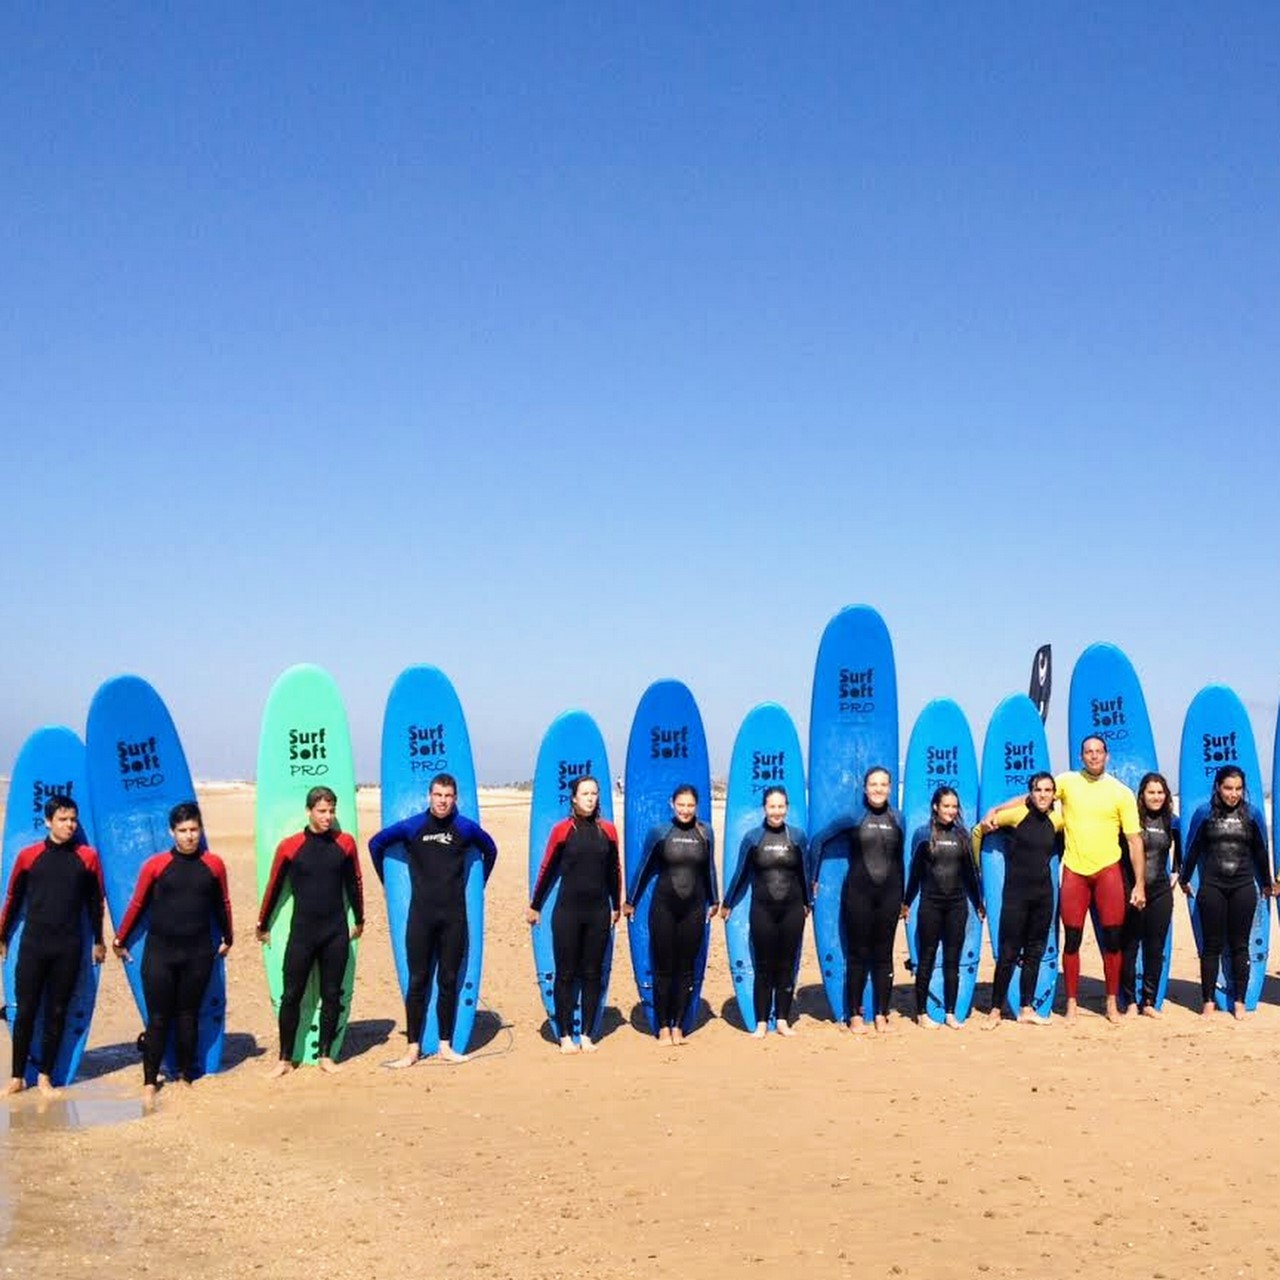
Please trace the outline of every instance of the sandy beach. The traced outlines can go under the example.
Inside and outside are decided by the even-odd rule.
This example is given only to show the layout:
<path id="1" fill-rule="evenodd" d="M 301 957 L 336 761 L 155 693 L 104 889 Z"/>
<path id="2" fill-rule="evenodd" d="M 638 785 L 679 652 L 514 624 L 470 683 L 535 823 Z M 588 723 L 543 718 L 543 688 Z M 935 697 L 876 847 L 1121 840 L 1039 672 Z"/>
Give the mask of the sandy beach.
<path id="1" fill-rule="evenodd" d="M 163 1089 L 154 1115 L 139 1114 L 138 1017 L 117 962 L 109 959 L 81 1081 L 52 1105 L 28 1093 L 0 1110 L 0 1266 L 3 1274 L 44 1279 L 114 1275 L 180 1277 L 585 1276 L 1076 1276 L 1082 1269 L 1121 1277 L 1258 1276 L 1280 1273 L 1280 1251 L 1270 1242 L 1273 1064 L 1280 1055 L 1280 984 L 1269 978 L 1261 1010 L 1247 1023 L 1200 1019 L 1196 961 L 1185 908 L 1176 906 L 1174 975 L 1164 1018 L 1108 1025 L 1101 1016 L 1101 964 L 1091 935 L 1084 942 L 1083 1016 L 1075 1025 L 921 1032 L 905 1018 L 912 1005 L 906 966 L 898 963 L 893 1034 L 855 1039 L 831 1023 L 807 933 L 795 1040 L 750 1041 L 735 1017 L 720 925 L 715 927 L 701 1026 L 684 1049 L 663 1050 L 636 1029 L 634 984 L 621 946 L 600 1053 L 563 1059 L 554 1050 L 537 994 L 525 924 L 529 793 L 482 791 L 482 818 L 502 851 L 490 885 L 483 1003 L 469 1062 L 392 1072 L 382 1066 L 403 1047 L 403 1019 L 380 888 L 365 858 L 368 915 L 343 1073 L 329 1079 L 310 1069 L 268 1084 L 276 1032 L 252 925 L 256 913 L 251 786 L 202 788 L 210 845 L 228 860 L 238 939 L 229 957 L 228 1069 L 190 1088 Z M 360 847 L 378 824 L 377 791 L 360 792 Z M 977 1008 L 988 1007 L 990 956 L 982 971 Z"/>

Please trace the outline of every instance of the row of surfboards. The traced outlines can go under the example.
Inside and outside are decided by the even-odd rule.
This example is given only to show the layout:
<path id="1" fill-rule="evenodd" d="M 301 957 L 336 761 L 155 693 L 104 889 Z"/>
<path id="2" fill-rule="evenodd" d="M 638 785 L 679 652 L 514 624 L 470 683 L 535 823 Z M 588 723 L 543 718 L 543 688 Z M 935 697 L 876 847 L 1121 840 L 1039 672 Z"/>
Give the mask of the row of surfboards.
<path id="1" fill-rule="evenodd" d="M 59 790 L 76 798 L 87 837 L 101 852 L 110 917 L 121 920 L 143 860 L 169 845 L 168 810 L 195 793 L 173 718 L 154 689 L 135 675 L 106 681 L 91 704 L 84 744 L 66 727 L 40 729 L 26 742 L 12 773 L 4 832 L 2 873 L 5 886 L 19 848 L 43 836 L 43 800 Z M 788 712 L 771 702 L 750 711 L 733 742 L 726 802 L 724 883 L 733 878 L 745 835 L 760 822 L 762 793 L 773 784 L 787 787 L 791 823 L 816 832 L 854 807 L 867 768 L 883 765 L 898 786 L 899 739 L 896 671 L 890 635 L 878 612 L 853 605 L 831 619 L 819 644 L 811 704 L 807 785 L 798 735 Z M 256 864 L 261 892 L 279 839 L 301 827 L 307 790 L 322 783 L 339 795 L 339 819 L 355 834 L 355 771 L 345 711 L 335 683 L 321 668 L 303 664 L 284 672 L 268 696 L 259 743 L 255 819 Z M 939 784 L 956 789 L 966 824 L 991 805 L 1025 792 L 1030 775 L 1050 767 L 1043 724 L 1030 699 L 1020 695 L 1003 700 L 988 723 L 980 767 L 967 721 L 956 702 L 940 698 L 923 708 L 910 735 L 900 793 L 907 836 L 928 820 L 930 796 Z M 446 771 L 457 779 L 459 811 L 480 820 L 473 756 L 462 706 L 448 678 L 435 667 L 417 666 L 402 672 L 387 700 L 381 751 L 382 825 L 423 810 L 430 777 Z M 700 714 L 688 688 L 665 679 L 644 692 L 631 725 L 625 768 L 624 865 L 637 869 L 647 831 L 669 819 L 668 799 L 677 785 L 690 782 L 699 793 L 698 817 L 711 826 L 710 760 Z M 1130 661 L 1111 644 L 1087 648 L 1074 669 L 1069 700 L 1069 741 L 1097 732 L 1109 742 L 1112 771 L 1131 787 L 1158 762 L 1142 689 Z M 611 776 L 602 732 L 586 712 L 569 710 L 551 724 L 538 750 L 528 851 L 531 890 L 551 828 L 568 813 L 573 779 L 588 773 L 600 779 L 602 813 L 613 818 Z M 1179 776 L 1182 813 L 1207 800 L 1214 772 L 1224 762 L 1241 766 L 1253 798 L 1264 793 L 1248 714 L 1233 692 L 1215 684 L 1195 696 L 1184 723 Z M 814 909 L 814 936 L 825 990 L 834 1016 L 848 1018 L 839 898 L 848 864 L 829 857 L 821 866 Z M 484 930 L 483 872 L 477 856 L 468 868 L 466 899 L 470 939 L 461 984 L 453 1047 L 462 1050 L 470 1040 L 480 993 Z M 724 928 L 735 995 L 747 1030 L 755 1029 L 748 901 L 739 901 Z M 403 993 L 409 980 L 403 938 L 410 882 L 403 848 L 392 848 L 385 859 L 385 889 L 395 965 Z M 87 1041 L 98 978 L 87 957 L 53 1079 L 71 1080 Z M 220 1067 L 225 1027 L 225 969 L 218 962 L 200 1016 L 199 1064 L 208 1073 Z M 645 1019 L 656 1030 L 648 926 L 650 883 L 627 930 L 632 964 Z M 992 951 L 998 936 L 1004 865 L 1003 836 L 984 842 L 982 864 Z M 555 885 L 531 939 L 539 988 L 554 1028 L 551 922 Z M 292 902 L 286 893 L 264 950 L 270 995 L 278 1008 Z M 982 940 L 980 921 L 971 910 L 961 962 L 960 1018 L 972 1007 Z M 1268 950 L 1268 907 L 1261 899 L 1253 932 L 1248 1007 L 1258 1003 Z M 307 991 L 295 1055 L 304 1062 L 316 1059 L 318 990 L 314 978 Z M 1043 1012 L 1053 1004 L 1058 958 L 1056 923 L 1041 968 L 1036 1004 Z M 145 916 L 130 947 L 135 962 L 125 970 L 140 1014 L 147 1018 L 140 973 L 148 926 Z M 21 921 L 4 967 L 7 1018 L 13 1018 L 14 971 L 21 944 Z M 344 984 L 344 1013 L 334 1051 L 340 1051 L 353 990 L 357 947 L 353 947 Z M 421 1048 L 431 1054 L 439 1045 L 433 987 Z M 695 1021 L 710 932 L 707 927 L 685 1030 Z M 929 1017 L 943 1019 L 940 963 L 931 986 Z M 1223 977 L 1217 998 L 1225 1008 L 1231 999 Z M 908 941 L 914 958 L 915 914 L 908 920 Z"/>

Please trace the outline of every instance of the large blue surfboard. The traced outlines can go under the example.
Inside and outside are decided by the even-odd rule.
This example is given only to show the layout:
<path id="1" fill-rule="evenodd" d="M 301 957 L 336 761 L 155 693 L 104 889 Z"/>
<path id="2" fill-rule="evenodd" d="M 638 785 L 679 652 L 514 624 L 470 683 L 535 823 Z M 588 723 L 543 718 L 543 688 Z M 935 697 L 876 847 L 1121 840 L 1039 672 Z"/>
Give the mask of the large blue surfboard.
<path id="1" fill-rule="evenodd" d="M 7 894 L 17 854 L 25 847 L 43 841 L 47 833 L 43 805 L 54 795 L 67 795 L 77 804 L 84 841 L 93 847 L 91 802 L 88 792 L 84 747 L 77 735 L 63 726 L 48 726 L 33 732 L 20 750 L 10 779 L 3 834 L 3 851 L 0 860 L 0 895 Z M 87 1043 L 99 985 L 100 967 L 93 963 L 94 938 L 87 912 L 83 914 L 81 929 L 82 955 L 62 1040 L 48 1074 L 55 1087 L 73 1082 Z M 16 973 L 25 930 L 26 905 L 22 907 L 11 935 L 3 968 L 5 1020 L 11 1032 L 16 1014 Z M 37 1016 L 25 1081 L 32 1086 L 42 1068 L 43 1009 Z"/>
<path id="2" fill-rule="evenodd" d="M 722 890 L 726 895 L 746 851 L 744 840 L 763 823 L 763 798 L 766 790 L 777 785 L 786 789 L 789 806 L 787 825 L 806 830 L 807 812 L 804 769 L 798 735 L 789 713 L 777 703 L 767 702 L 752 708 L 740 727 L 733 746 L 727 784 Z M 751 876 L 748 872 L 737 900 L 725 903 L 732 911 L 724 923 L 727 953 L 736 1001 L 746 1030 L 753 1033 L 757 1026 L 754 1003 L 754 954 L 750 936 Z"/>
<path id="3" fill-rule="evenodd" d="M 86 738 L 87 764 L 108 907 L 115 927 L 122 921 L 145 860 L 173 846 L 168 817 L 173 805 L 197 800 L 183 747 L 167 707 L 151 685 L 137 676 L 124 675 L 106 681 L 96 693 L 89 709 Z M 192 1071 L 198 1075 L 218 1072 L 224 1045 L 226 998 L 225 960 L 217 957 L 199 1013 L 197 1051 Z M 147 1014 L 142 972 L 149 928 L 149 911 L 140 920 L 128 948 L 133 962 L 123 966 L 135 1003 L 145 1025 Z M 175 1066 L 172 1035 L 165 1056 L 166 1071 L 172 1076 Z"/>
<path id="4" fill-rule="evenodd" d="M 1009 799 L 1027 794 L 1029 780 L 1036 772 L 1049 771 L 1049 754 L 1043 724 L 1035 706 L 1026 695 L 1013 695 L 1004 699 L 997 707 L 989 723 L 984 741 L 980 774 L 979 803 L 982 814 Z M 999 933 L 1005 877 L 1006 834 L 998 832 L 984 836 L 981 854 L 982 875 L 992 957 L 998 959 Z M 1051 1012 L 1057 984 L 1059 945 L 1058 901 L 1060 858 L 1054 857 L 1050 866 L 1053 897 L 1053 913 L 1036 987 L 1035 1010 L 1046 1017 Z M 1014 1017 L 1019 1016 L 1020 965 L 1015 968 L 1007 999 L 1007 1007 Z"/>
<path id="5" fill-rule="evenodd" d="M 381 820 L 384 828 L 426 810 L 430 780 L 439 773 L 448 773 L 457 780 L 457 810 L 464 816 L 479 823 L 477 785 L 469 735 L 460 701 L 448 677 L 435 666 L 418 665 L 401 672 L 389 695 L 383 722 L 381 761 Z M 467 945 L 460 976 L 452 1046 L 456 1053 L 465 1053 L 473 1029 L 482 975 L 484 932 L 484 861 L 474 848 L 468 852 L 465 885 Z M 407 996 L 409 977 L 405 935 L 411 894 L 411 886 L 405 846 L 398 842 L 384 851 L 383 880 L 394 961 L 403 999 Z M 420 1047 L 425 1056 L 439 1052 L 438 975 L 432 974 Z"/>
<path id="6" fill-rule="evenodd" d="M 1137 674 L 1125 653 L 1110 643 L 1094 643 L 1084 650 L 1074 666 L 1069 692 L 1068 715 L 1069 753 L 1076 760 L 1085 737 L 1098 736 L 1106 742 L 1109 754 L 1108 771 L 1136 793 L 1141 777 L 1158 769 L 1156 746 L 1145 699 Z M 1162 972 L 1157 989 L 1155 1007 L 1160 1010 L 1166 997 L 1171 962 L 1173 927 L 1167 931 Z M 1138 947 L 1136 979 L 1138 991 L 1143 981 L 1142 947 Z M 1095 934 L 1099 928 L 1096 911 L 1092 912 Z"/>
<path id="7" fill-rule="evenodd" d="M 628 940 L 633 971 L 645 1018 L 655 1036 L 658 1030 L 653 1000 L 653 977 L 649 916 L 658 877 L 651 877 L 638 900 L 633 895 L 646 837 L 654 828 L 667 825 L 672 819 L 671 796 L 678 785 L 691 784 L 698 792 L 697 818 L 710 833 L 712 827 L 709 760 L 702 720 L 691 691 L 678 680 L 661 680 L 649 686 L 640 699 L 629 734 L 625 771 L 625 861 L 629 899 L 636 910 L 628 923 Z M 680 1029 L 689 1034 L 696 1021 L 705 970 L 710 932 L 709 924 L 704 927 L 702 944 L 695 965 L 693 991 Z"/>
<path id="8" fill-rule="evenodd" d="M 1200 690 L 1190 704 L 1184 720 L 1180 753 L 1179 784 L 1183 834 L 1187 835 L 1191 817 L 1199 806 L 1210 800 L 1216 769 L 1227 764 L 1237 765 L 1244 773 L 1247 799 L 1262 812 L 1263 784 L 1253 731 L 1247 711 L 1234 691 L 1223 685 L 1211 685 Z M 1245 995 L 1245 1010 L 1255 1010 L 1263 988 L 1269 948 L 1270 906 L 1260 891 L 1250 938 L 1250 975 Z M 1229 957 L 1224 955 L 1214 1001 L 1223 1010 L 1234 1009 L 1234 992 L 1229 970 Z M 1191 877 L 1192 897 L 1187 901 L 1198 951 L 1202 940 L 1196 896 L 1200 879 L 1198 867 Z"/>
<path id="9" fill-rule="evenodd" d="M 604 741 L 596 722 L 584 711 L 572 710 L 560 714 L 547 729 L 540 746 L 535 771 L 531 810 L 528 870 L 529 892 L 532 896 L 551 831 L 556 824 L 571 815 L 570 793 L 576 777 L 593 776 L 600 786 L 600 816 L 608 821 L 614 820 L 611 777 Z M 555 966 L 551 924 L 560 887 L 558 878 L 552 885 L 540 913 L 540 922 L 530 929 L 536 976 L 544 1008 L 556 1038 L 563 1034 L 556 1021 L 554 996 Z M 598 1013 L 589 1034 L 594 1039 L 600 1034 L 608 993 L 615 934 L 611 928 L 602 968 L 602 990 Z M 574 1027 L 567 1029 L 576 1043 L 581 1033 L 581 998 L 579 992 Z"/>
<path id="10" fill-rule="evenodd" d="M 915 832 L 930 825 L 932 795 L 939 786 L 947 786 L 956 791 L 960 804 L 960 820 L 970 829 L 978 817 L 978 767 L 971 731 L 962 709 L 950 698 L 930 701 L 920 713 L 910 734 L 904 768 L 903 818 L 907 841 L 905 852 L 909 864 Z M 961 954 L 955 1016 L 960 1023 L 966 1020 L 972 1008 L 981 956 L 982 922 L 970 902 Z M 927 1015 L 938 1024 L 945 1020 L 944 980 L 941 947 L 939 948 L 930 982 Z M 918 895 L 909 912 L 907 923 L 908 945 L 913 964 L 918 963 L 918 917 L 920 900 Z"/>
<path id="11" fill-rule="evenodd" d="M 863 778 L 869 767 L 887 768 L 891 779 L 891 804 L 897 801 L 899 746 L 896 670 L 889 632 L 880 614 L 867 605 L 848 606 L 828 622 L 819 644 L 811 702 L 809 749 L 809 839 L 833 822 L 862 808 Z M 818 875 L 813 914 L 814 936 L 825 991 L 835 1020 L 849 1021 L 845 995 L 847 948 L 841 921 L 841 893 L 849 870 L 847 858 L 826 855 Z M 863 1017 L 869 1021 L 874 1011 L 870 977 L 863 995 Z"/>

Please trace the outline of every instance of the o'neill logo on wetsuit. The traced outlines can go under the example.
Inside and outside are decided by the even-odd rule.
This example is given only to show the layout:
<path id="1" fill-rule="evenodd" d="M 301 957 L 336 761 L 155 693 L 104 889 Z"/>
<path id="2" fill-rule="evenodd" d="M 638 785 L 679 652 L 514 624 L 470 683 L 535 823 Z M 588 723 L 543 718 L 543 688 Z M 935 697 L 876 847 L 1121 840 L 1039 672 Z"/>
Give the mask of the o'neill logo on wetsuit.
<path id="1" fill-rule="evenodd" d="M 1034 768 L 1034 741 L 1029 741 L 1017 743 L 1006 741 L 1004 747 L 1005 786 L 1024 789 Z"/>
<path id="2" fill-rule="evenodd" d="M 1238 762 L 1237 733 L 1233 731 L 1228 734 L 1214 734 L 1206 733 L 1202 735 L 1202 747 L 1205 777 L 1212 776 L 1221 765 Z"/>
<path id="3" fill-rule="evenodd" d="M 324 727 L 310 730 L 292 729 L 288 733 L 290 776 L 320 777 L 328 774 L 326 737 L 327 731 Z"/>
<path id="4" fill-rule="evenodd" d="M 932 780 L 953 779 L 958 776 L 959 771 L 958 764 L 959 746 L 946 748 L 928 747 L 926 753 L 926 774 Z"/>
<path id="5" fill-rule="evenodd" d="M 577 778 L 593 774 L 593 762 L 591 758 L 581 761 L 576 762 L 561 759 L 558 763 L 558 799 L 561 807 L 568 807 L 571 796 L 571 790 L 574 782 Z"/>
<path id="6" fill-rule="evenodd" d="M 443 722 L 430 726 L 410 725 L 407 729 L 407 746 L 411 773 L 438 773 L 448 769 L 448 753 Z"/>
<path id="7" fill-rule="evenodd" d="M 784 785 L 786 780 L 786 751 L 770 752 L 754 751 L 752 758 L 752 795 L 758 795 L 770 786 Z"/>
<path id="8" fill-rule="evenodd" d="M 863 670 L 852 670 L 842 667 L 839 672 L 839 714 L 866 715 L 871 713 L 875 710 L 874 667 Z"/>
<path id="9" fill-rule="evenodd" d="M 1118 695 L 1113 698 L 1107 699 L 1092 698 L 1090 706 L 1092 727 L 1096 735 L 1108 742 L 1120 741 L 1128 738 L 1123 696 Z"/>
<path id="10" fill-rule="evenodd" d="M 118 740 L 116 749 L 118 765 L 122 778 L 122 784 L 125 791 L 142 790 L 160 785 L 165 781 L 155 735 L 147 739 L 133 742 Z"/>
<path id="11" fill-rule="evenodd" d="M 656 727 L 650 730 L 651 759 L 671 760 L 688 758 L 688 741 L 689 731 L 687 725 L 677 728 L 667 729 Z"/>
<path id="12" fill-rule="evenodd" d="M 44 807 L 46 802 L 56 795 L 73 798 L 73 782 L 69 779 L 62 783 L 49 783 L 38 780 L 34 781 L 32 797 L 32 831 L 40 831 L 44 829 Z"/>

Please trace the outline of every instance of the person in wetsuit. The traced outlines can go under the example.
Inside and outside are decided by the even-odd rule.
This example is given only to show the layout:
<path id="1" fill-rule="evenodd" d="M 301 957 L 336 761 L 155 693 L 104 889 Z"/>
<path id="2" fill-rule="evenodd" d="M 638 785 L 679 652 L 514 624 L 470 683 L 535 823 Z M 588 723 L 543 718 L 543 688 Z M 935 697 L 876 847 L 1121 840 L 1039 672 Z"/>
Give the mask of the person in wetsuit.
<path id="1" fill-rule="evenodd" d="M 1171 926 L 1173 903 L 1171 874 L 1176 878 L 1181 866 L 1180 820 L 1172 812 L 1172 796 L 1166 779 L 1156 771 L 1143 775 L 1137 790 L 1138 813 L 1145 854 L 1146 906 L 1141 910 L 1130 904 L 1126 912 L 1123 937 L 1120 991 L 1128 1016 L 1161 1016 L 1155 1004 L 1164 965 L 1166 939 Z M 1136 876 L 1126 850 L 1121 861 L 1127 891 L 1132 891 Z M 1143 962 L 1142 991 L 1137 991 L 1136 974 L 1139 951 Z"/>
<path id="2" fill-rule="evenodd" d="M 465 894 L 470 851 L 475 850 L 481 858 L 486 885 L 495 864 L 498 849 L 490 836 L 476 823 L 457 812 L 457 784 L 453 776 L 442 772 L 430 781 L 427 811 L 411 816 L 376 833 L 368 844 L 374 869 L 381 881 L 386 850 L 396 844 L 404 845 L 411 889 L 405 932 L 409 979 L 405 1000 L 407 1048 L 405 1054 L 388 1064 L 391 1068 L 408 1068 L 421 1057 L 421 1039 L 433 969 L 437 977 L 437 1015 L 442 1059 L 461 1062 L 466 1047 L 452 1045 L 458 998 L 458 979 L 469 944 Z"/>
<path id="3" fill-rule="evenodd" d="M 683 1028 L 695 984 L 697 959 L 704 943 L 707 922 L 718 912 L 719 905 L 712 830 L 697 819 L 698 792 L 691 784 L 681 784 L 671 796 L 672 822 L 647 833 L 639 867 L 623 914 L 630 919 L 650 880 L 656 879 L 649 918 L 654 1010 L 659 1043 L 679 1046 L 686 1043 Z"/>
<path id="4" fill-rule="evenodd" d="M 151 857 L 143 864 L 131 900 L 111 946 L 123 963 L 133 963 L 127 945 L 143 913 L 149 911 L 148 932 L 142 964 L 142 979 L 148 1018 L 143 1040 L 144 1099 L 154 1100 L 169 1034 L 173 1032 L 177 1079 L 190 1084 L 196 1067 L 199 1013 L 217 956 L 225 956 L 233 942 L 232 919 L 225 866 L 220 858 L 202 847 L 203 830 L 200 809 L 193 801 L 176 805 L 169 814 L 172 848 Z"/>
<path id="5" fill-rule="evenodd" d="M 1062 818 L 1055 809 L 1056 787 L 1052 774 L 1043 771 L 1030 777 L 1027 796 L 1016 799 L 1016 806 L 994 809 L 974 831 L 974 853 L 979 852 L 982 835 L 1001 830 L 1006 831 L 1005 874 L 990 1011 L 984 1029 L 999 1026 L 1015 967 L 1021 964 L 1018 1022 L 1036 1025 L 1049 1023 L 1049 1017 L 1037 1013 L 1035 999 L 1041 964 L 1053 921 L 1052 859 L 1063 854 Z"/>
<path id="6" fill-rule="evenodd" d="M 50 796 L 43 807 L 46 839 L 21 849 L 15 861 L 0 914 L 0 960 L 4 959 L 24 903 L 27 912 L 15 974 L 16 1015 L 12 1027 L 12 1073 L 0 1097 L 23 1091 L 36 1020 L 43 1005 L 45 1015 L 36 1086 L 46 1096 L 58 1095 L 51 1079 L 83 957 L 83 925 L 86 915 L 93 938 L 93 964 L 101 964 L 106 955 L 103 934 L 103 885 L 98 853 L 86 843 L 79 825 L 77 804 L 67 795 Z"/>
<path id="7" fill-rule="evenodd" d="M 812 880 L 816 888 L 819 870 L 825 857 L 841 854 L 848 859 L 849 869 L 842 886 L 841 905 L 842 928 L 848 947 L 845 989 L 846 1007 L 850 1030 L 861 1035 L 867 1031 L 863 1015 L 863 992 L 869 975 L 872 981 L 873 1027 L 887 1033 L 893 977 L 893 948 L 904 893 L 903 832 L 900 819 L 890 803 L 891 776 L 885 767 L 875 766 L 864 775 L 861 810 L 850 817 L 839 819 L 814 838 L 811 854 L 813 861 Z"/>
<path id="8" fill-rule="evenodd" d="M 970 901 L 981 919 L 984 913 L 981 888 L 968 834 L 961 820 L 959 796 L 952 787 L 940 786 L 932 793 L 930 821 L 912 835 L 910 865 L 900 917 L 906 921 L 911 903 L 920 895 L 917 929 L 917 964 L 915 976 L 916 1022 L 921 1028 L 932 1029 L 939 1025 L 927 1016 L 928 995 L 939 945 L 942 949 L 945 1025 L 954 1028 L 961 1026 L 955 1015 L 959 984 L 959 964 L 968 921 L 968 905 Z"/>
<path id="9" fill-rule="evenodd" d="M 551 921 L 555 967 L 554 995 L 556 1024 L 562 1054 L 596 1051 L 593 1035 L 600 1010 L 604 958 L 612 927 L 617 924 L 624 898 L 621 858 L 616 827 L 600 817 L 599 784 L 595 778 L 584 774 L 574 780 L 570 797 L 571 815 L 552 827 L 526 916 L 529 925 L 538 925 L 545 901 L 558 876 L 560 887 Z M 577 991 L 581 990 L 582 1024 L 578 1045 L 572 1038 Z"/>
<path id="10" fill-rule="evenodd" d="M 735 874 L 724 895 L 720 916 L 728 919 L 749 878 L 752 892 L 749 921 L 754 970 L 753 1002 L 756 1021 L 755 1038 L 764 1038 L 772 1015 L 779 1034 L 789 1037 L 795 1034 L 791 1019 L 795 983 L 805 922 L 812 904 L 806 869 L 806 837 L 804 831 L 787 823 L 789 802 L 786 790 L 779 785 L 766 788 L 763 799 L 764 822 L 744 836 Z"/>
<path id="11" fill-rule="evenodd" d="M 331 1055 L 342 1008 L 343 982 L 352 942 L 363 934 L 364 902 L 357 847 L 351 836 L 336 827 L 336 792 L 322 785 L 310 789 L 306 797 L 307 827 L 278 844 L 260 909 L 255 936 L 264 944 L 270 941 L 270 924 L 287 883 L 293 890 L 293 915 L 283 963 L 283 988 L 279 1011 L 280 1057 L 268 1078 L 278 1078 L 293 1070 L 301 1000 L 313 967 L 318 967 L 321 998 L 319 1025 L 318 1067 L 327 1074 L 340 1070 Z M 348 907 L 355 923 L 348 928 Z"/>
<path id="12" fill-rule="evenodd" d="M 1199 910 L 1201 939 L 1200 962 L 1203 1016 L 1214 1013 L 1214 996 L 1224 945 L 1229 955 L 1235 1019 L 1246 1017 L 1245 997 L 1250 971 L 1250 935 L 1259 892 L 1271 897 L 1274 891 L 1263 816 L 1246 798 L 1244 773 L 1236 766 L 1227 765 L 1217 769 L 1211 800 L 1196 810 L 1186 827 L 1186 846 L 1178 881 L 1186 895 L 1192 895 L 1190 881 L 1197 868 L 1201 874 L 1195 896 Z"/>

